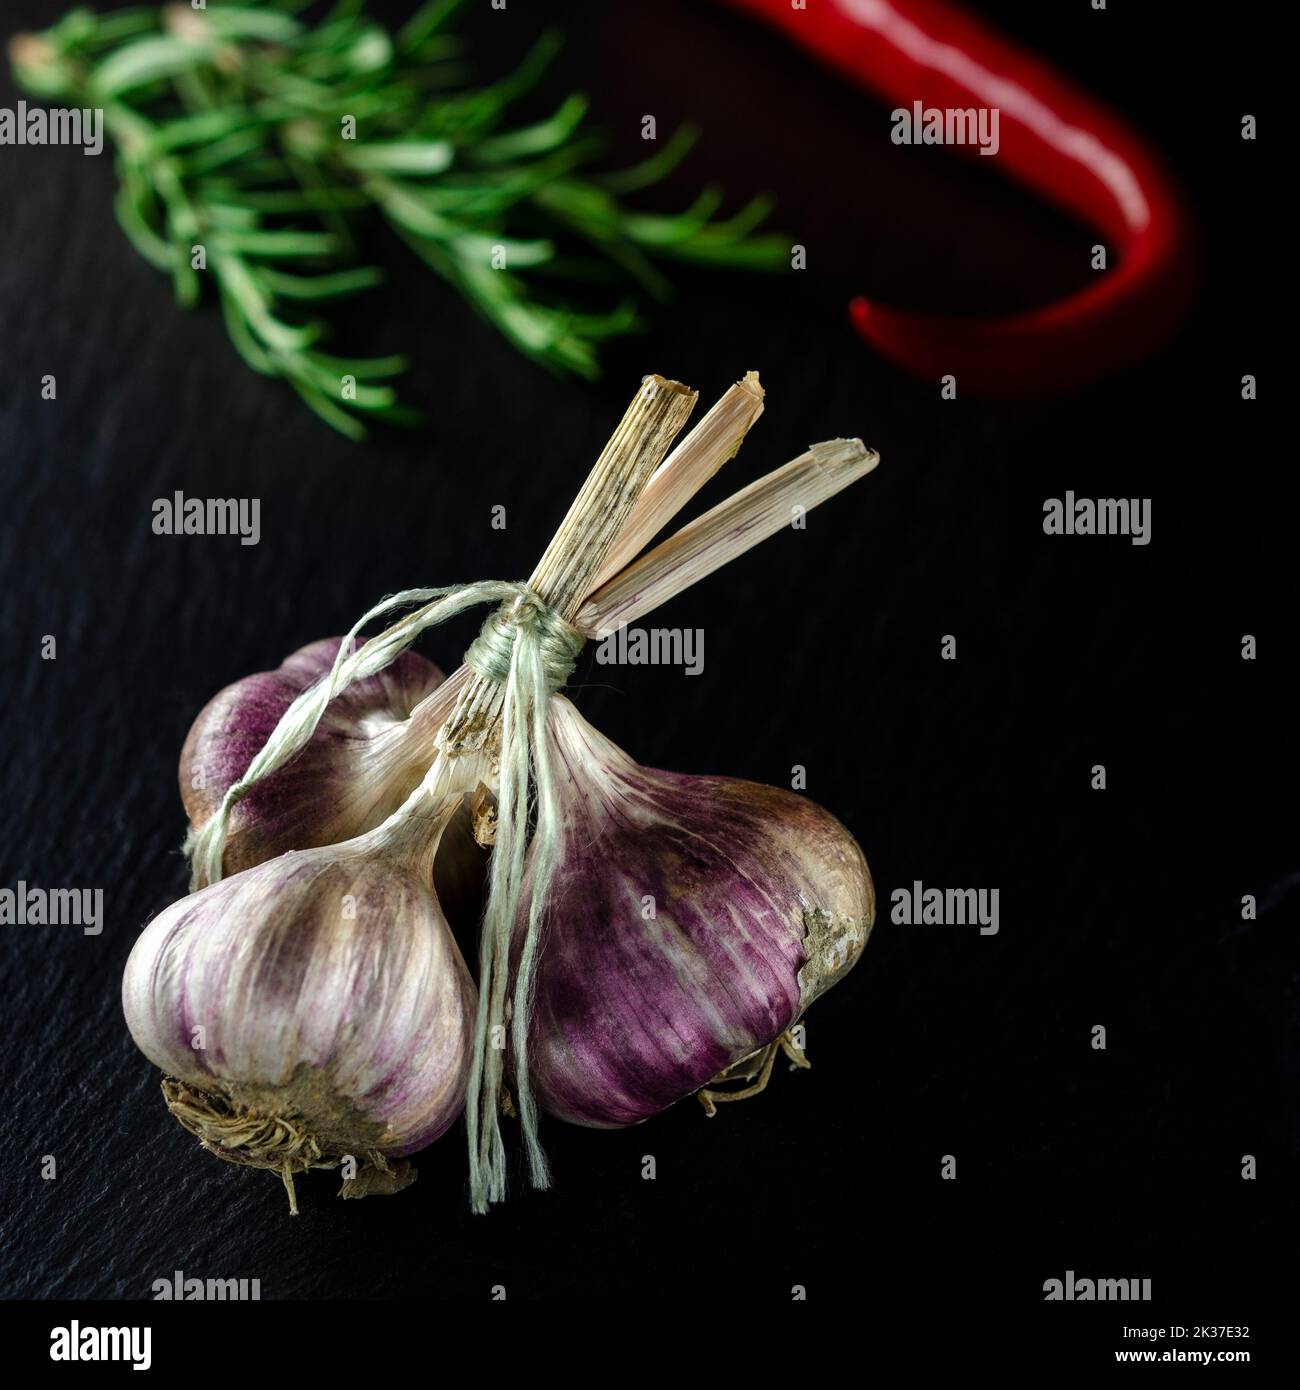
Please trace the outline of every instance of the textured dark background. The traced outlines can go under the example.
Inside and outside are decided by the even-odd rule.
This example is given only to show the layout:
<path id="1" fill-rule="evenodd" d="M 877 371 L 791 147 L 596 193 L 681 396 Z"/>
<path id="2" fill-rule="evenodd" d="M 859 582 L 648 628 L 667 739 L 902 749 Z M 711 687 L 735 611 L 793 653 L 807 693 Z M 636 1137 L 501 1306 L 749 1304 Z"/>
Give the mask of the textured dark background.
<path id="1" fill-rule="evenodd" d="M 0 884 L 103 886 L 107 924 L 97 939 L 68 928 L 4 928 L 0 1132 L 2 1291 L 13 1297 L 142 1299 L 159 1276 L 257 1277 L 265 1298 L 509 1297 L 789 1298 L 791 1286 L 866 1301 L 885 1324 L 905 1305 L 952 1313 L 990 1301 L 1012 1330 L 1041 1307 L 1042 1280 L 1065 1272 L 1154 1280 L 1153 1320 L 1249 1321 L 1271 1280 L 1267 1254 L 1294 1219 L 1298 998 L 1293 718 L 1283 719 L 1282 547 L 1294 498 L 1292 461 L 1264 444 L 1280 391 L 1258 335 L 1272 303 L 1264 149 L 1238 139 L 1240 113 L 1258 109 L 1249 27 L 1210 36 L 1168 7 L 980 6 L 1135 119 L 1167 151 L 1199 210 L 1206 257 L 1203 295 L 1178 342 L 1157 360 L 1071 398 L 1037 405 L 952 401 L 873 358 L 845 321 L 851 292 L 973 312 L 1032 305 L 1084 281 L 1088 237 L 972 161 L 889 145 L 886 114 L 732 11 L 682 2 L 479 10 L 470 27 L 483 69 L 501 72 L 551 13 L 571 37 L 550 93 L 584 85 L 620 159 L 639 156 L 639 116 L 700 121 L 704 140 L 654 206 L 673 206 L 708 178 L 779 197 L 778 224 L 809 247 L 810 270 L 771 279 L 690 275 L 646 336 L 617 346 L 597 387 L 554 378 L 520 358 L 450 293 L 381 244 L 398 274 L 350 317 L 349 343 L 414 352 L 409 393 L 431 411 L 430 427 L 350 445 L 236 360 L 213 307 L 184 315 L 111 219 L 112 164 L 67 149 L 0 149 L 0 494 L 4 679 Z M 749 367 L 769 388 L 767 414 L 709 501 L 826 436 L 860 433 L 885 459 L 869 480 L 664 609 L 655 622 L 706 628 L 704 674 L 581 666 L 577 698 L 588 716 L 645 764 L 788 783 L 792 763 L 864 844 L 882 897 L 910 882 L 1001 889 L 1002 932 L 880 925 L 857 972 L 811 1013 L 809 1075 L 778 1074 L 768 1095 L 707 1122 L 692 1101 L 630 1133 L 547 1129 L 558 1185 L 476 1220 L 467 1215 L 459 1131 L 423 1155 L 420 1183 L 403 1197 L 341 1204 L 328 1174 L 303 1183 L 303 1217 L 291 1222 L 277 1181 L 209 1160 L 170 1118 L 120 1019 L 119 978 L 137 930 L 185 889 L 175 760 L 192 717 L 215 689 L 331 632 L 394 588 L 526 574 L 644 371 L 683 378 L 710 400 Z M 1153 499 L 1153 544 L 1043 537 L 1041 502 L 1066 491 Z M 150 502 L 179 488 L 189 495 L 261 498 L 263 542 L 154 536 Z M 475 625 L 434 633 L 422 649 L 450 668 Z M 63 5 L 8 4 L 6 28 L 49 24 Z M 1244 371 L 1262 374 L 1263 401 L 1239 400 Z M 58 402 L 40 401 L 41 374 L 58 376 Z M 939 1181 L 941 1155 L 957 1155 L 958 1181 Z M 1260 920 L 1240 921 L 1245 892 L 1259 896 Z M 957 635 L 959 660 L 938 659 L 942 634 Z M 1245 632 L 1258 636 L 1260 660 L 1239 659 Z M 1095 762 L 1107 765 L 1109 790 L 1088 789 Z M 40 660 L 42 634 L 58 637 L 58 661 Z"/>

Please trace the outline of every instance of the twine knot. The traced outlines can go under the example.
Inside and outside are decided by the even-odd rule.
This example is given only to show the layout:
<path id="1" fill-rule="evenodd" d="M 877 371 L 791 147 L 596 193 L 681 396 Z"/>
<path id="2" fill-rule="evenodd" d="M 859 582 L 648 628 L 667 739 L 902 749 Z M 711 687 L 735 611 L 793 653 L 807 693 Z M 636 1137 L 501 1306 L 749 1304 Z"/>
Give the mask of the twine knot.
<path id="1" fill-rule="evenodd" d="M 487 617 L 479 634 L 463 656 L 465 664 L 482 676 L 502 685 L 509 680 L 518 636 L 525 631 L 531 637 L 548 691 L 553 694 L 564 686 L 571 675 L 585 642 L 585 637 L 525 585 L 520 584 L 516 596 Z"/>

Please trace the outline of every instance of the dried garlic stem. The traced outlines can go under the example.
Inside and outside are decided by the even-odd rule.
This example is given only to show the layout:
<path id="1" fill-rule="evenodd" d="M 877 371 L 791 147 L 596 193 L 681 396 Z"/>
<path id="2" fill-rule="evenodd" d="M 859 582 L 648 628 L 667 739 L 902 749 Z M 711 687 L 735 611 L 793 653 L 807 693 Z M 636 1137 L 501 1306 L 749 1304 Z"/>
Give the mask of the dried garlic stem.
<path id="1" fill-rule="evenodd" d="M 572 620 L 645 487 L 694 407 L 698 394 L 679 383 L 656 376 L 647 376 L 528 581 L 540 597 L 566 620 Z M 455 757 L 489 748 L 498 727 L 504 692 L 500 683 L 477 676 L 466 688 L 440 740 L 443 752 Z"/>
<path id="2" fill-rule="evenodd" d="M 649 481 L 693 409 L 699 394 L 679 383 L 651 375 L 645 379 L 530 578 L 529 584 L 564 617 L 573 616 Z"/>
<path id="3" fill-rule="evenodd" d="M 609 554 L 589 587 L 593 591 L 615 576 L 638 555 L 717 471 L 736 454 L 747 433 L 764 411 L 764 393 L 757 373 L 751 371 L 738 383 L 733 385 L 671 453 L 647 484 Z"/>
<path id="4" fill-rule="evenodd" d="M 588 636 L 602 637 L 649 612 L 789 524 L 796 506 L 810 510 L 878 466 L 880 456 L 855 439 L 815 443 L 799 458 L 761 478 L 690 523 L 612 579 L 586 599 L 573 623 Z"/>

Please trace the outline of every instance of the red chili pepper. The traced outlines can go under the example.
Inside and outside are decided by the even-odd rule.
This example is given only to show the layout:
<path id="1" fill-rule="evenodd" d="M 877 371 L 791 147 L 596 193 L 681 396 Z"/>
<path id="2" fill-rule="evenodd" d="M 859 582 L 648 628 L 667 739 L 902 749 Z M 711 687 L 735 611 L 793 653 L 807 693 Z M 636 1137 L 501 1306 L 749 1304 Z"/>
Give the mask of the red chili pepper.
<path id="1" fill-rule="evenodd" d="M 1119 263 L 1082 291 L 1034 311 L 996 318 L 953 318 L 900 310 L 863 297 L 851 302 L 851 317 L 860 334 L 876 349 L 922 377 L 954 373 L 960 385 L 995 394 L 1048 391 L 1074 386 L 1145 356 L 1167 339 L 1188 299 L 1195 259 L 1190 220 L 1157 155 L 1119 117 L 1036 58 L 944 0 L 807 0 L 807 9 L 794 8 L 788 0 L 730 0 L 738 7 L 761 16 L 838 70 L 886 100 L 910 109 L 917 100 L 926 108 L 998 108 L 1000 147 L 992 163 L 1047 200 L 1099 230 Z"/>

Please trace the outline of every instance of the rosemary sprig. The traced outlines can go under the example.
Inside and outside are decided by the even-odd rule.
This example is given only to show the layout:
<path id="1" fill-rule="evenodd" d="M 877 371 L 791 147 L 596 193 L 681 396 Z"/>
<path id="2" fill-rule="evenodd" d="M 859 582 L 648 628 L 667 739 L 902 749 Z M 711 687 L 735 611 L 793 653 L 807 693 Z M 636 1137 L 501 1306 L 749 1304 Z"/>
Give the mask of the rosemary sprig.
<path id="1" fill-rule="evenodd" d="M 51 104 L 100 109 L 116 152 L 118 221 L 140 255 L 171 276 L 181 305 L 199 303 L 205 275 L 214 285 L 231 340 L 250 368 L 285 380 L 329 425 L 354 438 L 364 434 L 363 418 L 411 421 L 392 383 L 407 365 L 403 357 L 356 358 L 322 351 L 329 324 L 313 309 L 379 284 L 383 272 L 362 262 L 356 240 L 359 218 L 376 215 L 525 354 L 554 369 L 595 377 L 601 342 L 639 327 L 636 290 L 657 299 L 669 293 L 659 260 L 766 270 L 786 263 L 787 238 L 755 232 L 770 210 L 761 197 L 730 218 L 716 218 L 722 194 L 710 187 L 684 212 L 670 216 L 631 209 L 623 198 L 662 179 L 687 154 L 695 134 L 682 129 L 652 158 L 629 171 L 593 173 L 603 141 L 586 126 L 586 99 L 572 94 L 547 118 L 529 125 L 507 125 L 512 107 L 540 81 L 559 44 L 548 34 L 514 72 L 489 86 L 467 86 L 458 42 L 447 30 L 463 0 L 432 0 L 392 35 L 364 13 L 364 0 L 340 0 L 313 25 L 298 18 L 295 0 L 237 5 L 213 2 L 204 10 L 181 4 L 125 10 L 103 16 L 78 8 L 40 35 L 19 35 L 9 45 L 17 81 Z M 586 284 L 611 275 L 629 282 L 622 300 L 601 312 L 582 311 L 546 287 Z"/>

